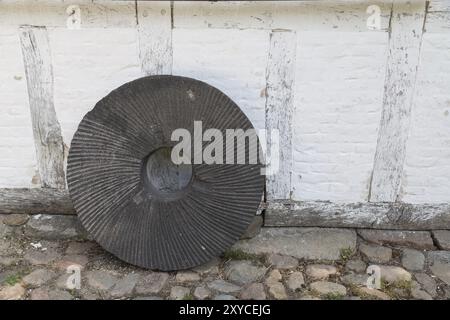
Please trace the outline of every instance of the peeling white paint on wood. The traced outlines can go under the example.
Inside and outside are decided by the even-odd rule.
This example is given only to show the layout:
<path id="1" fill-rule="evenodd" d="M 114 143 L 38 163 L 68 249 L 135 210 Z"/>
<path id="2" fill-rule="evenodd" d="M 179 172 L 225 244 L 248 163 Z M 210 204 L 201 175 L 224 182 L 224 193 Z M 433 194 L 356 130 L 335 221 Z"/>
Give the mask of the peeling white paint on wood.
<path id="1" fill-rule="evenodd" d="M 13 0 L 4 0 L 0 2 L 0 27 L 5 26 L 14 26 L 19 27 L 23 25 L 45 26 L 49 28 L 67 28 L 67 21 L 70 17 L 67 11 L 67 7 L 75 5 L 80 8 L 81 18 L 81 28 L 105 28 L 109 27 L 118 28 L 136 28 L 135 1 L 119 1 L 97 0 L 93 2 L 92 0 L 72 0 L 68 1 L 60 0 L 40 0 L 36 1 L 32 0 L 17 1 Z"/>
<path id="2" fill-rule="evenodd" d="M 273 201 L 268 203 L 268 208 L 266 209 L 265 226 L 282 226 L 286 227 L 301 226 L 341 227 L 360 228 L 423 230 L 447 228 L 450 224 L 450 203 L 416 204 L 418 205 L 399 203 L 372 203 L 368 202 L 360 203 L 337 203 L 321 201 L 308 201 L 304 202 L 286 201 Z"/>
<path id="3" fill-rule="evenodd" d="M 290 29 L 306 31 L 315 30 L 332 31 L 371 32 L 367 27 L 367 20 L 369 15 L 366 11 L 369 5 L 377 5 L 380 9 L 380 27 L 379 31 L 383 32 L 387 30 L 390 16 L 391 0 L 366 2 L 362 1 L 250 1 L 208 2 L 178 1 L 174 3 L 174 28 L 216 28 L 239 29 Z"/>
<path id="4" fill-rule="evenodd" d="M 374 164 L 369 201 L 376 202 L 392 202 L 398 200 L 404 163 L 406 154 L 406 143 L 408 138 L 411 119 L 411 111 L 417 74 L 426 8 L 426 1 L 412 2 L 403 0 L 394 2 L 392 16 L 386 77 L 382 112 Z"/>
<path id="5" fill-rule="evenodd" d="M 172 37 L 171 2 L 167 1 L 153 1 L 149 2 L 137 1 L 137 14 L 139 41 L 139 54 L 141 62 L 142 72 L 146 75 L 151 75 L 172 74 Z"/>
<path id="6" fill-rule="evenodd" d="M 292 129 L 293 111 L 294 107 L 293 102 L 296 54 L 297 40 L 296 33 L 291 31 L 282 30 L 278 31 L 273 31 L 270 36 L 270 45 L 266 75 L 267 86 L 266 89 L 266 132 L 267 146 L 266 150 L 267 158 L 277 163 L 276 168 L 276 173 L 266 176 L 266 193 L 267 199 L 289 199 L 291 194 L 292 154 Z M 274 130 L 278 130 L 279 144 L 277 147 L 278 156 L 276 160 L 272 154 L 272 145 L 274 142 Z"/>
<path id="7" fill-rule="evenodd" d="M 64 160 L 64 149 L 60 126 L 56 116 L 53 98 L 53 74 L 50 49 L 47 29 L 43 27 L 22 27 L 20 30 L 20 37 L 28 90 L 33 132 L 37 156 L 37 160 L 41 182 L 43 187 L 56 188 L 65 188 L 65 178 L 63 166 Z"/>

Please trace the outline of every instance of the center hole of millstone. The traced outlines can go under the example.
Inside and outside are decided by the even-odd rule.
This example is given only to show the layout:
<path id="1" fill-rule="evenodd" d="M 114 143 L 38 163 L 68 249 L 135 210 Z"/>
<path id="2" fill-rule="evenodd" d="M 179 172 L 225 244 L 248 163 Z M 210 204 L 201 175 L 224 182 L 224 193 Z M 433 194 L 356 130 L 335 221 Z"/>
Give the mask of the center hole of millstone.
<path id="1" fill-rule="evenodd" d="M 175 164 L 171 158 L 171 148 L 167 147 L 162 147 L 151 153 L 147 158 L 145 165 L 144 175 L 151 190 L 156 191 L 157 194 L 166 195 L 176 194 L 189 186 L 191 182 L 193 173 L 192 170 L 192 165 L 188 164 Z"/>

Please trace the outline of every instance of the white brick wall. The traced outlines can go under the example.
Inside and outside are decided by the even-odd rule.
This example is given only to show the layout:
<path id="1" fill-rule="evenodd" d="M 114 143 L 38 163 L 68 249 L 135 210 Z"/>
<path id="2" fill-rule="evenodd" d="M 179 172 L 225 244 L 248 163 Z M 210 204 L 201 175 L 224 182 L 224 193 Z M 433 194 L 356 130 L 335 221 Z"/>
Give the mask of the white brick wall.
<path id="1" fill-rule="evenodd" d="M 265 98 L 264 94 L 266 82 L 265 76 L 268 53 L 269 35 L 266 30 L 248 30 L 202 29 L 198 30 L 174 29 L 173 36 L 173 74 L 191 77 L 207 82 L 221 90 L 237 103 L 250 119 L 255 128 L 265 129 Z"/>
<path id="2" fill-rule="evenodd" d="M 377 139 L 377 129 L 381 112 L 386 57 L 387 33 L 315 32 L 304 32 L 298 34 L 297 63 L 296 75 L 293 154 L 294 164 L 293 177 L 293 199 L 301 200 L 367 201 L 371 174 Z"/>
<path id="3" fill-rule="evenodd" d="M 407 146 L 407 155 L 402 184 L 403 195 L 402 200 L 410 203 L 437 202 L 448 202 L 450 198 L 450 32 L 448 33 L 425 33 L 423 41 L 421 60 L 416 87 L 416 94 L 414 99 L 412 125 Z"/>
<path id="4" fill-rule="evenodd" d="M 382 4 L 382 30 L 370 31 L 365 29 L 365 4 L 359 1 L 356 5 L 341 4 L 333 6 L 305 4 L 275 8 L 269 4 L 244 4 L 241 11 L 238 3 L 176 4 L 172 34 L 173 74 L 194 77 L 215 86 L 231 97 L 244 111 L 257 128 L 265 128 L 265 99 L 266 74 L 270 31 L 279 27 L 293 29 L 297 35 L 297 51 L 294 92 L 294 116 L 292 200 L 329 200 L 339 202 L 367 201 L 382 108 L 388 43 L 387 25 L 390 5 Z M 7 5 L 0 3 L 0 60 L 0 187 L 36 187 L 36 159 L 29 110 L 27 88 L 17 28 L 20 24 L 42 22 L 48 26 L 54 76 L 54 102 L 64 141 L 68 146 L 82 116 L 92 108 L 99 99 L 118 86 L 143 75 L 140 64 L 138 32 L 130 3 L 119 4 L 121 10 L 108 10 L 107 4 L 88 11 L 82 30 L 68 30 L 65 26 L 65 3 L 19 14 L 9 0 Z M 422 48 L 401 190 L 400 200 L 413 203 L 450 202 L 450 32 L 440 18 L 439 25 L 431 18 L 427 23 Z"/>

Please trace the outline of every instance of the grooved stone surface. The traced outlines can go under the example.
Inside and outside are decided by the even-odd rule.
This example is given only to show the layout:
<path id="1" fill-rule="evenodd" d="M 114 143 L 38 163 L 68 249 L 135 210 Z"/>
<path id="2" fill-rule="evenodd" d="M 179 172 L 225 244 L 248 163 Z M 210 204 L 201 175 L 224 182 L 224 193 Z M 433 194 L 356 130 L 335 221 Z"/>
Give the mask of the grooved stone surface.
<path id="1" fill-rule="evenodd" d="M 341 249 L 350 249 L 355 250 L 356 246 L 356 233 L 354 230 L 344 229 L 322 228 L 262 228 L 260 234 L 254 238 L 249 240 L 241 240 L 233 247 L 247 252 L 259 254 L 260 253 L 273 253 L 287 255 L 302 259 L 309 259 L 336 260 L 340 258 Z"/>
<path id="2" fill-rule="evenodd" d="M 185 129 L 194 141 L 194 121 L 202 121 L 200 131 L 212 128 L 218 129 L 223 136 L 226 129 L 253 129 L 251 122 L 233 101 L 217 89 L 203 82 L 189 78 L 170 76 L 150 76 L 130 82 L 113 91 L 99 102 L 82 120 L 72 141 L 68 162 L 67 176 L 69 191 L 80 220 L 85 228 L 102 247 L 126 262 L 151 269 L 168 270 L 185 269 L 197 266 L 222 253 L 240 238 L 252 220 L 259 206 L 264 186 L 264 178 L 260 164 L 229 164 L 226 152 L 216 158 L 225 164 L 207 164 L 196 158 L 200 150 L 194 148 L 188 158 L 194 164 L 184 165 L 184 172 L 172 162 L 170 150 L 179 141 L 172 141 L 172 135 L 176 129 Z M 249 147 L 247 142 L 245 149 L 246 160 L 250 150 L 257 152 L 258 146 Z"/>

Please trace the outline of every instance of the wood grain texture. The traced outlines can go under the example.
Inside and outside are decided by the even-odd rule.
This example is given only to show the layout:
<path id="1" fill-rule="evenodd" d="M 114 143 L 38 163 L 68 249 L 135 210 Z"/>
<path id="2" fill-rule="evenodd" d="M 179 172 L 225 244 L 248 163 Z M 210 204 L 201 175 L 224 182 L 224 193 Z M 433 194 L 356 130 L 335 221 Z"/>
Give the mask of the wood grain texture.
<path id="1" fill-rule="evenodd" d="M 298 202 L 287 200 L 279 200 L 261 204 L 260 208 L 266 210 L 264 225 L 270 227 L 296 227 L 307 226 L 359 228 L 417 230 L 450 229 L 450 204 L 446 203 L 440 204 L 416 204 L 394 203 L 356 203 L 344 204 L 321 201 Z M 24 213 L 29 214 L 75 214 L 68 192 L 64 190 L 50 189 L 39 189 L 0 189 L 0 214 Z"/>
<path id="2" fill-rule="evenodd" d="M 55 28 L 67 28 L 67 22 L 71 15 L 67 11 L 69 7 L 74 5 L 80 7 L 81 21 L 80 28 L 104 28 L 108 27 L 115 28 L 136 28 L 136 14 L 135 2 L 124 0 L 120 1 L 100 0 L 72 0 L 68 1 L 62 0 L 40 0 L 36 1 L 30 0 L 24 1 L 0 1 L 0 26 L 13 26 L 18 27 L 22 25 L 32 25 L 45 26 Z"/>
<path id="3" fill-rule="evenodd" d="M 440 204 L 416 204 L 394 203 L 353 203 L 345 204 L 328 202 L 312 201 L 303 202 L 285 201 L 275 201 L 268 204 L 266 211 L 265 222 L 265 226 L 293 227 L 302 226 L 339 227 L 386 229 L 420 230 L 443 229 L 450 229 L 450 204 L 446 203 Z"/>
<path id="4" fill-rule="evenodd" d="M 369 197 L 369 201 L 376 202 L 392 202 L 397 201 L 400 190 L 406 151 L 406 145 L 410 128 L 412 104 L 419 61 L 426 7 L 425 1 L 411 2 L 402 0 L 394 2 L 390 33 L 383 105 L 373 172 Z"/>
<path id="5" fill-rule="evenodd" d="M 172 19 L 171 2 L 167 1 L 153 1 L 147 2 L 137 1 L 137 15 L 139 42 L 139 53 L 142 71 L 146 75 L 155 75 L 172 74 L 172 61 L 173 57 L 172 46 Z"/>
<path id="6" fill-rule="evenodd" d="M 12 189 L 0 189 L 0 214 L 13 214 L 17 213 L 24 214 L 75 214 L 75 212 L 68 191 L 64 190 L 45 188 L 34 188 L 28 189 L 14 188 Z"/>
<path id="7" fill-rule="evenodd" d="M 20 37 L 28 90 L 30 110 L 37 157 L 37 163 L 41 180 L 42 187 L 47 188 L 65 188 L 64 160 L 64 146 L 59 123 L 56 116 L 53 97 L 53 74 L 50 49 L 47 29 L 43 27 L 20 27 Z"/>
<path id="8" fill-rule="evenodd" d="M 317 31 L 321 30 L 334 31 L 367 32 L 386 32 L 389 24 L 390 9 L 392 0 L 359 1 L 342 1 L 325 0 L 321 1 L 213 1 L 178 1 L 174 2 L 174 28 L 191 28 L 250 29 L 263 29 L 267 30 L 278 29 L 291 29 L 299 31 Z M 367 21 L 369 15 L 366 11 L 369 5 L 377 5 L 380 9 L 380 30 L 368 30 Z"/>
<path id="9" fill-rule="evenodd" d="M 296 45 L 296 33 L 291 31 L 273 31 L 270 37 L 270 45 L 266 77 L 267 82 L 266 89 L 267 96 L 266 105 L 266 124 L 267 146 L 266 152 L 269 160 L 279 162 L 274 174 L 266 176 L 266 193 L 268 199 L 289 199 L 291 192 L 291 180 L 293 159 L 292 158 L 292 123 L 294 106 L 293 103 L 293 87 L 295 75 Z M 279 134 L 279 140 L 278 157 L 272 153 L 272 145 L 274 141 L 272 133 L 273 130 L 278 130 Z"/>

